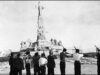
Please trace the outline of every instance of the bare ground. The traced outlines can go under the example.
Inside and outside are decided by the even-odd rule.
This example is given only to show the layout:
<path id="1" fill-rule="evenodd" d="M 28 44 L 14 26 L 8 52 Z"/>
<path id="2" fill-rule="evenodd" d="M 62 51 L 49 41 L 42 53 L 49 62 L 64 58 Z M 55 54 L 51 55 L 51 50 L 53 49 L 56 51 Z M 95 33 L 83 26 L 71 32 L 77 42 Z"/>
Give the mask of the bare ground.
<path id="1" fill-rule="evenodd" d="M 86 75 L 91 74 L 89 75 L 94 74 L 92 75 L 96 74 L 97 74 L 97 65 L 95 64 L 83 64 L 82 63 L 81 68 L 82 75 Z M 74 74 L 74 63 L 72 62 L 66 62 L 66 75 L 73 74 Z M 56 59 L 56 63 L 55 74 L 60 74 L 60 70 L 59 63 L 60 63 L 59 59 Z M 0 70 L 0 75 L 9 75 L 9 68 L 5 68 L 7 69 Z M 23 75 L 26 75 L 26 71 L 25 70 L 21 71 L 23 72 Z M 32 75 L 34 74 L 33 69 L 32 67 L 31 71 Z M 46 71 L 46 73 L 47 73 L 47 72 Z"/>

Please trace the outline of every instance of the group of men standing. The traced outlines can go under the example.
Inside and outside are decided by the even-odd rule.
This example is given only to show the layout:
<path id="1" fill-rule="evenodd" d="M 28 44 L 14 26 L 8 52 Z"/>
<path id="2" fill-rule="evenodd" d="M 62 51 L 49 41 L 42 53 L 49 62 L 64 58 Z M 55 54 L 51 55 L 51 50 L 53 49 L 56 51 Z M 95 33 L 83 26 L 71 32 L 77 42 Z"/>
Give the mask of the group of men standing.
<path id="1" fill-rule="evenodd" d="M 32 66 L 34 70 L 34 75 L 45 75 L 46 73 L 46 66 L 47 64 L 48 71 L 48 75 L 54 75 L 55 62 L 54 58 L 55 60 L 53 53 L 54 52 L 50 50 L 49 53 L 48 57 L 46 57 L 44 51 L 41 55 L 41 57 L 37 51 L 32 58 L 31 54 L 30 56 L 30 52 L 26 52 L 26 56 L 24 57 L 22 58 L 24 59 L 20 58 L 20 53 L 18 53 L 16 57 L 15 57 L 13 53 L 12 52 L 9 60 L 10 70 L 10 75 L 22 75 L 22 70 L 25 69 L 26 69 L 26 75 L 31 75 L 31 70 Z"/>
<path id="2" fill-rule="evenodd" d="M 81 66 L 80 61 L 83 56 L 84 55 L 79 53 L 79 49 L 75 49 L 76 51 L 74 55 L 73 53 L 73 57 L 75 61 L 74 64 L 74 71 L 75 73 L 73 74 L 77 75 L 81 75 Z M 66 52 L 66 51 L 65 47 L 62 52 L 60 54 L 60 67 L 61 75 L 66 75 L 65 70 L 66 66 L 65 68 L 66 65 L 66 61 L 65 58 L 69 56 L 70 54 Z"/>
<path id="3" fill-rule="evenodd" d="M 37 51 L 32 58 L 31 54 L 30 56 L 30 52 L 26 52 L 26 56 L 22 59 L 20 57 L 20 53 L 18 53 L 16 57 L 15 57 L 13 53 L 12 52 L 9 60 L 10 70 L 10 75 L 22 75 L 22 70 L 25 69 L 26 69 L 26 75 L 31 75 L 31 71 L 30 70 L 32 67 L 33 66 L 34 71 L 34 75 L 46 75 L 46 65 L 48 69 L 48 71 L 47 69 L 48 75 L 54 75 L 55 73 L 54 74 L 54 69 L 56 65 L 55 62 L 55 58 L 53 54 L 53 51 L 51 50 L 50 49 L 48 57 L 46 57 L 44 51 L 41 55 L 41 57 Z M 75 61 L 74 62 L 74 71 L 75 75 L 81 75 L 81 63 L 80 61 L 83 56 L 84 55 L 79 53 L 79 49 L 76 49 L 76 51 L 74 55 L 73 53 L 73 57 Z M 67 53 L 65 47 L 62 52 L 60 54 L 60 69 L 61 75 L 65 75 L 66 74 L 65 71 L 66 62 L 65 58 L 68 57 L 69 54 Z M 100 50 L 98 50 L 97 57 L 97 65 L 98 71 L 97 69 L 98 75 L 100 74 Z"/>
<path id="4" fill-rule="evenodd" d="M 79 49 L 75 49 L 75 53 L 73 54 L 74 62 L 74 74 L 77 75 L 81 75 L 81 59 L 83 58 L 83 54 L 79 52 L 81 51 Z M 66 49 L 63 49 L 63 52 L 60 53 L 60 67 L 61 75 L 65 75 L 65 65 L 66 67 L 65 57 L 67 57 L 68 53 L 67 54 Z M 98 48 L 96 48 L 97 52 L 96 51 L 97 63 L 97 75 L 100 75 L 100 49 Z"/>
<path id="5" fill-rule="evenodd" d="M 20 57 L 20 54 L 17 54 L 16 58 L 12 52 L 9 60 L 10 70 L 10 75 L 19 75 L 17 74 L 22 75 L 22 69 L 24 69 L 23 61 Z"/>

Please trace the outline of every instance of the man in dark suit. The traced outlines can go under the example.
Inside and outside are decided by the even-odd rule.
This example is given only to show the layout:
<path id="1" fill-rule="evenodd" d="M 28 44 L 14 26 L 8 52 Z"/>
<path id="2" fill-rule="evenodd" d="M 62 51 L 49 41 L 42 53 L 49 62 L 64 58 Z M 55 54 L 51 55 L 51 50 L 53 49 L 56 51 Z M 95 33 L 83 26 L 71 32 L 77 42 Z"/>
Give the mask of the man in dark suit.
<path id="1" fill-rule="evenodd" d="M 10 74 L 8 75 L 14 75 L 13 71 L 14 67 L 14 54 L 12 52 L 11 55 L 9 59 L 10 70 Z"/>
<path id="2" fill-rule="evenodd" d="M 53 52 L 51 50 L 49 53 L 47 66 L 48 68 L 48 75 L 54 75 L 55 62 Z"/>
<path id="3" fill-rule="evenodd" d="M 65 58 L 66 58 L 68 53 L 65 51 L 67 51 L 65 47 L 62 52 L 60 54 L 60 67 L 61 75 L 65 75 L 65 69 L 66 63 Z"/>
<path id="4" fill-rule="evenodd" d="M 20 58 L 20 53 L 18 53 L 16 59 L 15 57 L 14 66 L 14 75 L 22 75 L 22 71 L 24 68 L 23 60 Z"/>
<path id="5" fill-rule="evenodd" d="M 37 51 L 33 57 L 33 61 L 32 59 L 33 63 L 34 71 L 34 75 L 40 75 L 40 71 L 39 62 L 40 56 Z"/>

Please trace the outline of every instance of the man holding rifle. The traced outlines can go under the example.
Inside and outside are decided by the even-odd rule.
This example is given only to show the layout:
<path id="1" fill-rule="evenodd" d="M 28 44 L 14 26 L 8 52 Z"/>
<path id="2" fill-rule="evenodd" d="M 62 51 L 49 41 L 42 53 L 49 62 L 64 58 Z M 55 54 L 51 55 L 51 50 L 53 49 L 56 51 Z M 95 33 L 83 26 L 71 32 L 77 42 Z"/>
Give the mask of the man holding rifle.
<path id="1" fill-rule="evenodd" d="M 95 48 L 96 46 L 97 58 L 97 71 L 98 75 L 100 75 L 100 50 L 96 45 Z"/>
<path id="2" fill-rule="evenodd" d="M 73 54 L 74 61 L 75 59 L 74 66 L 75 75 L 81 75 L 81 62 L 80 61 L 83 56 L 83 54 L 80 54 L 80 50 L 75 47 L 74 46 L 75 50 L 76 50 L 74 56 Z"/>
<path id="3" fill-rule="evenodd" d="M 60 67 L 61 75 L 65 75 L 65 70 L 66 62 L 65 58 L 67 57 L 68 53 L 66 51 L 68 50 L 65 48 L 63 48 L 63 50 L 60 54 Z"/>

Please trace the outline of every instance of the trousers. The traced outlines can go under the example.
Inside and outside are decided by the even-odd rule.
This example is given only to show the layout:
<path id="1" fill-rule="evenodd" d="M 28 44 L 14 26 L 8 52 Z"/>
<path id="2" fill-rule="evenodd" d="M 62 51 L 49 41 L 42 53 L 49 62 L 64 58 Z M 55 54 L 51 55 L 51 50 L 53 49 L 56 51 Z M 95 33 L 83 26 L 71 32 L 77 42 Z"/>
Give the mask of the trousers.
<path id="1" fill-rule="evenodd" d="M 80 61 L 75 61 L 74 63 L 74 67 L 75 75 L 81 75 L 81 68 Z"/>
<path id="2" fill-rule="evenodd" d="M 61 75 L 65 75 L 65 62 L 60 61 L 62 62 L 60 62 L 60 67 Z"/>

